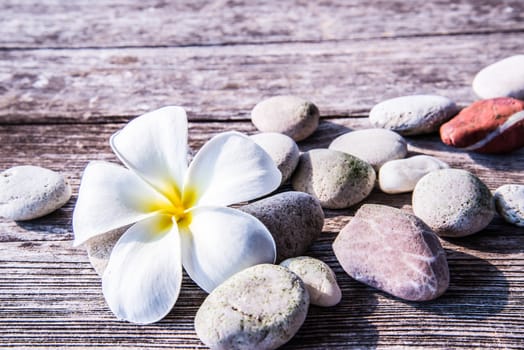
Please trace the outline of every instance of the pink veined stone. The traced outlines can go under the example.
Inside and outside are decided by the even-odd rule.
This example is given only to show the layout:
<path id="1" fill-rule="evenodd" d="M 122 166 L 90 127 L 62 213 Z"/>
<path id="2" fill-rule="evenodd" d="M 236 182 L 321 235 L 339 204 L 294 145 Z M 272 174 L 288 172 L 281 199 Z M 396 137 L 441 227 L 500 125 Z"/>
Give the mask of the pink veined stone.
<path id="1" fill-rule="evenodd" d="M 353 219 L 342 230 L 333 244 L 333 250 L 339 262 L 345 271 L 354 279 L 402 299 L 413 301 L 423 301 L 435 299 L 445 292 L 449 284 L 449 271 L 445 252 L 441 245 L 437 236 L 424 222 L 415 216 L 395 208 L 382 205 L 365 204 L 357 212 Z"/>
<path id="2" fill-rule="evenodd" d="M 440 131 L 441 138 L 444 143 L 451 146 L 482 153 L 503 153 L 510 152 L 524 146 L 524 105 L 524 101 L 506 97 L 482 100 L 478 101 L 463 109 L 459 114 L 449 121 L 441 126 Z"/>

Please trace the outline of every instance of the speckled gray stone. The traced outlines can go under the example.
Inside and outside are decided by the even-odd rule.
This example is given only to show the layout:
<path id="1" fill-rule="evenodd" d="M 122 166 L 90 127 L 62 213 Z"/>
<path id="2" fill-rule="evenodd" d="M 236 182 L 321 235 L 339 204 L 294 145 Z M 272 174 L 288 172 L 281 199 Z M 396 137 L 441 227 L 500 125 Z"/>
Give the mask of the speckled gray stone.
<path id="1" fill-rule="evenodd" d="M 524 185 L 516 184 L 508 184 L 500 187 L 495 191 L 494 196 L 496 208 L 498 212 L 507 222 L 520 227 L 524 227 Z"/>
<path id="2" fill-rule="evenodd" d="M 308 137 L 317 129 L 320 117 L 318 108 L 312 103 L 302 98 L 294 96 L 287 96 L 275 96 L 259 102 L 253 109 L 251 113 L 251 118 L 253 123 L 260 132 L 276 132 L 286 134 L 296 141 L 300 141 Z"/>
<path id="3" fill-rule="evenodd" d="M 71 188 L 66 178 L 59 173 L 42 167 L 26 165 L 27 166 L 17 166 L 6 170 L 0 173 L 0 216 L 12 220 L 21 221 L 34 219 L 48 214 L 63 206 L 71 198 Z"/>
<path id="4" fill-rule="evenodd" d="M 212 291 L 202 304 L 195 317 L 195 330 L 200 340 L 213 350 L 237 350 L 276 349 L 290 340 L 297 332 L 305 320 L 309 305 L 309 295 L 303 283 L 299 277 L 288 269 L 277 265 L 263 264 L 251 267 L 234 275 Z"/>
<path id="5" fill-rule="evenodd" d="M 306 256 L 302 256 L 298 257 L 286 259 L 279 264 L 289 269 L 300 277 L 304 283 L 309 294 L 311 304 L 319 306 L 328 307 L 333 306 L 339 303 L 342 295 L 334 273 L 330 267 L 324 262 L 318 259 Z"/>
<path id="6" fill-rule="evenodd" d="M 490 223 L 494 216 L 495 210 L 493 198 L 489 189 L 479 178 L 467 171 L 459 169 L 442 169 L 427 174 L 418 181 L 413 192 L 412 201 L 413 212 L 434 230 L 439 236 L 459 237 L 473 234 L 482 230 Z"/>
<path id="7" fill-rule="evenodd" d="M 122 235 L 127 229 L 129 227 L 124 227 L 94 237 L 90 239 L 83 244 L 87 251 L 89 260 L 91 264 L 99 276 L 102 276 L 109 261 L 110 255 L 114 246 Z"/>
<path id="8" fill-rule="evenodd" d="M 344 270 L 352 277 L 361 282 L 405 300 L 419 301 L 432 300 L 443 294 L 449 286 L 449 270 L 445 252 L 441 245 L 437 236 L 427 225 L 414 215 L 395 208 L 382 205 L 363 204 L 352 219 L 341 231 L 333 243 L 333 251 Z"/>
<path id="9" fill-rule="evenodd" d="M 377 172 L 384 163 L 391 160 L 404 158 L 407 153 L 407 144 L 404 138 L 395 132 L 386 129 L 378 128 L 366 129 L 349 132 L 338 137 L 331 142 L 329 149 L 340 151 L 353 155 L 369 163 Z"/>
<path id="10" fill-rule="evenodd" d="M 267 132 L 269 133 L 262 133 L 251 136 L 252 140 L 265 150 L 273 160 L 280 171 L 282 175 L 282 183 L 286 182 L 290 178 L 298 163 L 300 152 L 298 146 L 291 137 L 280 133 Z"/>
<path id="11" fill-rule="evenodd" d="M 382 102 L 374 106 L 370 112 L 369 117 L 371 123 L 374 127 L 389 129 L 397 132 L 403 135 L 414 135 L 430 133 L 438 130 L 439 126 L 458 113 L 459 109 L 453 101 L 446 97 L 435 95 L 412 95 L 394 98 Z"/>
<path id="12" fill-rule="evenodd" d="M 277 262 L 287 258 L 302 255 L 307 251 L 309 247 L 321 234 L 324 222 L 324 214 L 319 202 L 316 198 L 308 194 L 301 192 L 290 191 L 281 193 L 271 196 L 241 207 L 239 209 L 259 219 L 268 229 L 272 235 L 275 241 L 277 250 Z"/>
<path id="13" fill-rule="evenodd" d="M 512 97 L 518 99 L 524 99 L 524 55 L 515 55 L 496 62 L 482 69 L 475 77 L 472 84 L 474 92 L 481 98 L 486 99 L 498 97 Z"/>
<path id="14" fill-rule="evenodd" d="M 349 207 L 361 201 L 367 197 L 373 189 L 376 177 L 375 172 L 370 164 L 354 156 L 338 151 L 326 149 L 315 149 L 304 153 L 300 157 L 299 163 L 291 181 L 293 188 L 298 191 L 306 192 L 318 198 L 322 207 L 332 209 L 339 209 Z"/>
<path id="15" fill-rule="evenodd" d="M 384 164 L 380 169 L 379 174 L 379 184 L 380 188 L 383 192 L 391 194 L 409 192 L 413 191 L 417 182 L 425 175 L 433 171 L 441 169 L 449 168 L 448 164 L 434 157 L 426 155 L 418 155 L 409 158 L 389 161 Z"/>

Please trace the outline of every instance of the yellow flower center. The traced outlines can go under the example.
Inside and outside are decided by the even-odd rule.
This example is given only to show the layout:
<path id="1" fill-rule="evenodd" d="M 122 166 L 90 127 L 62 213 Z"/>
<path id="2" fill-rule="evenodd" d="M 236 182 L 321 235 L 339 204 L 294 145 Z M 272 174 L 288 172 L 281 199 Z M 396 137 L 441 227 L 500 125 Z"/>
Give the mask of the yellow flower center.
<path id="1" fill-rule="evenodd" d="M 151 205 L 151 211 L 159 212 L 161 214 L 166 215 L 172 218 L 173 222 L 176 222 L 179 228 L 187 228 L 190 224 L 192 220 L 192 215 L 189 209 L 193 207 L 197 199 L 197 192 L 193 189 L 185 189 L 182 193 L 176 186 L 172 186 L 172 192 L 163 194 L 167 200 L 165 201 L 157 201 Z"/>

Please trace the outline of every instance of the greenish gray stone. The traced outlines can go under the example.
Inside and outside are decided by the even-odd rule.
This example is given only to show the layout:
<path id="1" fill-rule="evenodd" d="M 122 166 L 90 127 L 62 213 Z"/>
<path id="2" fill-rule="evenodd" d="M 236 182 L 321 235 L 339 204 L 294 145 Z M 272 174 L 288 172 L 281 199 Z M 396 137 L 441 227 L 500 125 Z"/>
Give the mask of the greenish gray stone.
<path id="1" fill-rule="evenodd" d="M 292 185 L 295 190 L 305 192 L 316 197 L 323 208 L 336 209 L 347 208 L 361 201 L 367 197 L 373 189 L 376 177 L 375 172 L 370 164 L 354 156 L 338 151 L 326 149 L 316 149 L 303 153 L 300 157 L 299 163 L 291 181 Z"/>
<path id="2" fill-rule="evenodd" d="M 212 349 L 221 350 L 231 350 L 276 349 L 290 340 L 297 332 L 305 320 L 309 305 L 309 295 L 301 279 L 295 274 L 284 267 L 268 264 L 261 264 L 246 269 L 232 276 L 208 295 L 197 312 L 195 319 L 195 330 L 202 342 Z"/>

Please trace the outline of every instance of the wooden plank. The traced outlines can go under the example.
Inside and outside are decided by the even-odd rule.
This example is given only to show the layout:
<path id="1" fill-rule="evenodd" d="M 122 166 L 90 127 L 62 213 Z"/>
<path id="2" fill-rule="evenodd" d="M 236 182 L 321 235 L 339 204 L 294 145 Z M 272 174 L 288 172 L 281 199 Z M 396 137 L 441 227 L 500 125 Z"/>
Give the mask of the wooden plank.
<path id="1" fill-rule="evenodd" d="M 121 121 L 167 104 L 177 104 L 187 107 L 190 120 L 245 120 L 256 103 L 266 97 L 279 94 L 294 94 L 308 98 L 317 104 L 324 116 L 347 116 L 366 115 L 372 106 L 387 98 L 416 93 L 435 93 L 448 96 L 461 104 L 468 104 L 476 99 L 471 88 L 471 82 L 477 71 L 493 62 L 521 51 L 522 33 L 476 36 L 449 36 L 444 39 L 423 37 L 417 38 L 382 39 L 341 43 L 249 45 L 217 47 L 140 49 L 0 51 L 0 122 L 5 123 L 21 123 L 32 122 L 45 123 Z"/>
<path id="2" fill-rule="evenodd" d="M 451 273 L 451 288 L 439 299 L 426 303 L 405 302 L 369 288 L 349 278 L 342 270 L 332 253 L 331 244 L 338 231 L 349 221 L 357 207 L 346 210 L 328 210 L 323 234 L 310 249 L 310 254 L 327 262 L 335 271 L 343 292 L 343 301 L 335 308 L 311 307 L 306 321 L 298 334 L 283 349 L 317 349 L 322 348 L 345 349 L 353 347 L 401 347 L 492 348 L 519 349 L 524 341 L 524 321 L 521 316 L 524 309 L 524 240 L 523 229 L 508 225 L 499 216 L 481 233 L 460 239 L 441 240 L 447 252 Z M 26 223 L 15 223 L 0 219 L 0 347 L 86 347 L 177 348 L 184 349 L 205 348 L 197 338 L 193 328 L 193 317 L 206 294 L 185 276 L 180 297 L 173 311 L 162 321 L 153 325 L 141 326 L 117 321 L 104 303 L 99 279 L 91 267 L 82 248 L 73 248 L 70 221 L 76 195 L 63 209 L 46 217 Z M 76 192 L 82 170 L 89 160 L 98 159 L 116 161 L 107 143 L 107 138 L 123 124 L 0 125 L 0 169 L 23 164 L 37 164 L 60 170 L 69 175 Z M 410 152 L 431 154 L 452 164 L 475 172 L 493 189 L 506 182 L 524 183 L 524 150 L 501 156 L 479 156 L 450 149 L 433 136 L 408 138 Z M 366 118 L 334 118 L 324 119 L 315 135 L 299 144 L 302 150 L 327 146 L 334 137 L 349 130 L 370 127 Z M 211 136 L 224 130 L 236 130 L 254 134 L 255 128 L 248 122 L 190 122 L 190 146 L 196 150 Z M 366 202 L 386 204 L 410 210 L 410 195 L 385 195 L 375 190 Z"/>
<path id="3" fill-rule="evenodd" d="M 24 0 L 4 0 L 0 6 L 0 21 L 1 25 L 0 48 L 51 48 L 165 46 L 191 46 L 254 43 L 310 42 L 364 39 L 383 37 L 502 32 L 522 32 L 524 28 L 523 16 L 524 4 L 518 0 L 464 0 L 426 1 L 422 0 L 402 1 L 371 1 L 361 0 L 348 2 L 342 0 L 305 2 L 297 0 L 274 3 L 266 1 L 188 1 L 174 1 L 150 0 L 137 2 L 132 0 L 106 1 L 77 0 L 73 2 Z"/>

